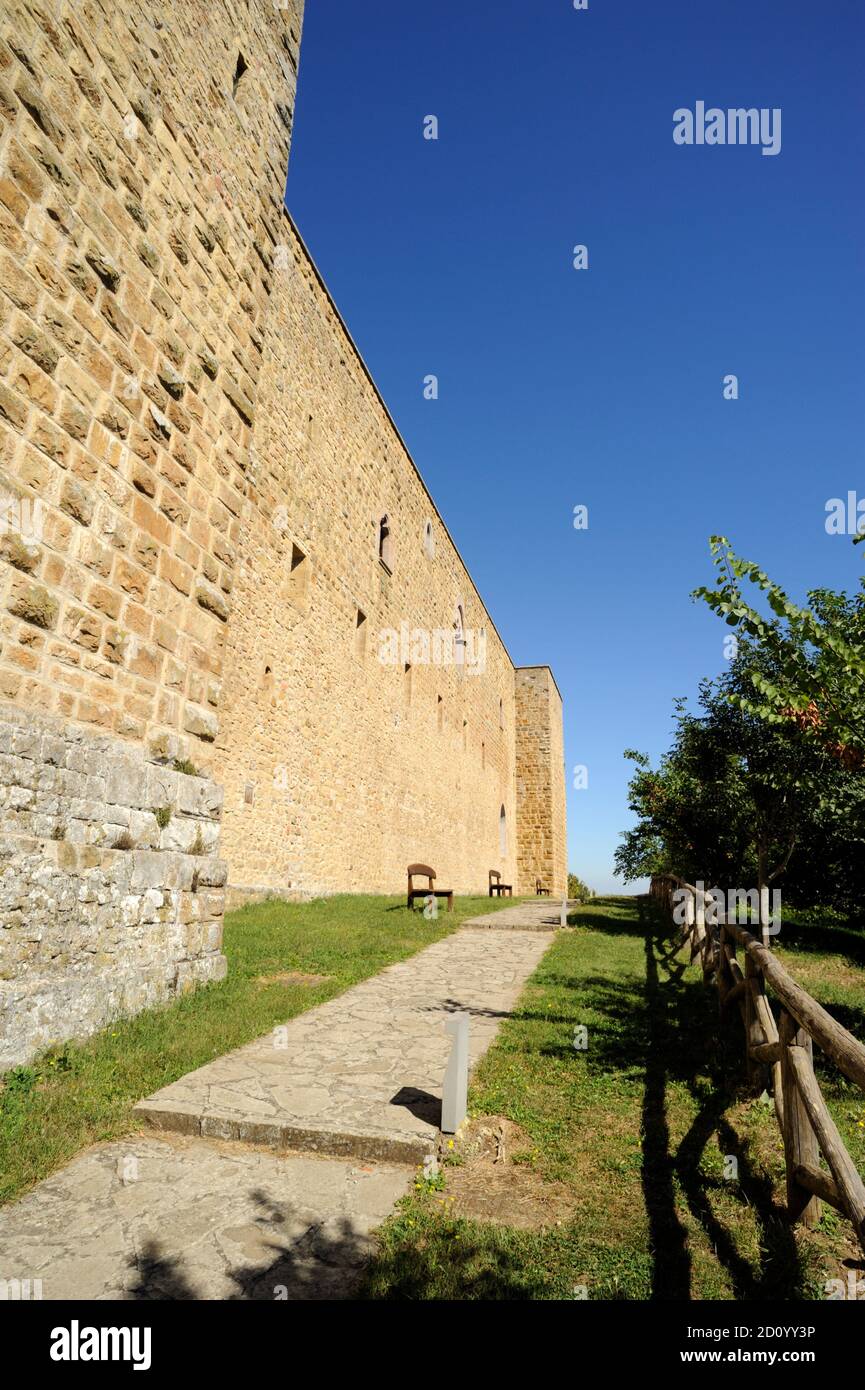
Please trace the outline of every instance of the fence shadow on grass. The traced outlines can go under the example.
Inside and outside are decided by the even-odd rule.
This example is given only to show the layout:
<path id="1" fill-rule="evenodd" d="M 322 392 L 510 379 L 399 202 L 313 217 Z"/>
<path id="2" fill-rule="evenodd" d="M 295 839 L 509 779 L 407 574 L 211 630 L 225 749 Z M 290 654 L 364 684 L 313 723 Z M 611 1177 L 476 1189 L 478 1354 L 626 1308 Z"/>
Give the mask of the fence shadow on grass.
<path id="1" fill-rule="evenodd" d="M 728 1109 L 741 1095 L 742 1042 L 729 1026 L 718 1022 L 716 1001 L 699 981 L 686 980 L 673 957 L 669 929 L 649 899 L 639 907 L 645 931 L 646 981 L 645 1005 L 648 1021 L 643 1110 L 643 1194 L 650 1226 L 654 1262 L 653 1299 L 688 1299 L 690 1295 L 690 1262 L 686 1230 L 678 1214 L 675 1188 L 677 1183 L 693 1219 L 702 1227 L 720 1264 L 728 1271 L 735 1297 L 748 1300 L 801 1298 L 805 1269 L 783 1206 L 776 1200 L 771 1179 L 750 1160 L 749 1147 L 726 1117 Z M 705 1175 L 700 1166 L 707 1147 L 715 1136 L 721 1153 L 735 1158 L 738 1165 L 738 1190 L 756 1222 L 759 1252 L 755 1263 L 742 1254 L 731 1225 L 725 1223 L 712 1196 L 729 1193 L 729 1182 Z M 667 1119 L 669 1081 L 684 1082 L 699 1109 L 674 1152 Z"/>
<path id="2" fill-rule="evenodd" d="M 613 931 L 643 936 L 646 979 L 632 982 L 596 975 L 572 981 L 562 976 L 548 977 L 546 983 L 580 990 L 580 1005 L 594 1017 L 585 1065 L 588 1074 L 614 1074 L 641 1085 L 642 1188 L 653 1261 L 652 1299 L 689 1300 L 693 1281 L 689 1236 L 681 1202 L 705 1233 L 721 1265 L 726 1269 L 735 1297 L 745 1299 L 787 1299 L 801 1296 L 805 1270 L 783 1206 L 776 1199 L 772 1184 L 726 1116 L 730 1107 L 742 1098 L 744 1081 L 742 1040 L 730 1023 L 719 1023 L 716 997 L 691 971 L 651 899 L 640 900 L 633 922 L 613 923 Z M 672 1088 L 688 1093 L 696 1104 L 696 1112 L 682 1141 L 674 1143 L 670 1120 Z M 701 1168 L 708 1145 L 715 1143 L 722 1155 L 737 1159 L 737 1183 L 709 1175 Z M 748 1208 L 756 1225 L 757 1260 L 744 1257 L 737 1242 L 735 1212 Z M 539 1051 L 560 1061 L 572 1054 L 572 1043 L 544 1044 Z M 724 1215 L 732 1191 L 742 1205 Z"/>
<path id="3" fill-rule="evenodd" d="M 795 912 L 784 922 L 779 943 L 797 952 L 838 955 L 845 957 L 857 966 L 865 966 L 865 923 L 837 923 L 833 925 L 797 919 Z"/>

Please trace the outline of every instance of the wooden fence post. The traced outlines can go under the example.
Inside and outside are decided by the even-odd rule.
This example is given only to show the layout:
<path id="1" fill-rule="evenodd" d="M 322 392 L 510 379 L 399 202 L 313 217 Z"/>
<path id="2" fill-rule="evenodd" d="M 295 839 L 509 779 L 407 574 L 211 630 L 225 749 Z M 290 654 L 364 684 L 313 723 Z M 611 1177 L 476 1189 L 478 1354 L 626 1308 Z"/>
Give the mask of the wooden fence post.
<path id="1" fill-rule="evenodd" d="M 760 1069 L 751 1052 L 751 1048 L 757 1043 L 762 1041 L 762 1031 L 759 1026 L 754 999 L 753 989 L 758 973 L 749 952 L 745 951 L 744 1032 L 746 1067 L 747 1082 L 750 1087 L 756 1088 L 760 1077 Z"/>
<path id="2" fill-rule="evenodd" d="M 726 933 L 726 925 L 723 921 L 720 926 L 719 937 L 719 955 L 716 979 L 718 991 L 719 1016 L 723 1017 L 724 1011 L 724 1004 L 727 988 L 728 969 L 726 955 L 727 938 Z"/>
<path id="3" fill-rule="evenodd" d="M 809 1117 L 791 1065 L 789 1050 L 791 1045 L 801 1047 L 808 1057 L 809 1065 L 813 1067 L 813 1046 L 810 1034 L 793 1019 L 786 1009 L 782 1009 L 779 1021 L 780 1058 L 783 1088 L 784 1139 L 788 1214 L 791 1221 L 801 1220 L 809 1228 L 820 1222 L 821 1202 L 798 1182 L 795 1175 L 797 1165 L 809 1166 L 815 1169 L 820 1168 L 820 1151 L 817 1137 Z"/>
<path id="4" fill-rule="evenodd" d="M 771 1037 L 767 1034 L 762 1021 L 763 1010 L 760 1000 L 765 1001 L 765 979 L 762 972 L 752 959 L 750 953 L 746 951 L 745 968 L 746 981 L 745 1000 L 745 1023 L 746 1051 L 748 1058 L 748 1082 L 761 1093 L 767 1089 L 768 1081 L 768 1071 L 766 1065 L 753 1056 L 753 1049 L 765 1041 L 771 1041 Z"/>

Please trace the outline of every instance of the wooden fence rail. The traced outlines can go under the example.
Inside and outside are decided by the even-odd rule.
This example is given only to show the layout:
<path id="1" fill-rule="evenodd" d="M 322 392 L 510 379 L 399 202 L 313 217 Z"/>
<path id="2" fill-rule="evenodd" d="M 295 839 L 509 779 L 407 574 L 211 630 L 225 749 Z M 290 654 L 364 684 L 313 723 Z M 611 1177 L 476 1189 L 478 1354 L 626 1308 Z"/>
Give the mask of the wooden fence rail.
<path id="1" fill-rule="evenodd" d="M 735 1004 L 740 1013 L 745 1031 L 745 1059 L 749 1081 L 760 1090 L 768 1089 L 770 1074 L 776 1117 L 784 1141 L 788 1214 L 812 1227 L 820 1218 L 821 1202 L 827 1202 L 851 1221 L 860 1244 L 865 1252 L 865 1185 L 843 1142 L 822 1095 L 813 1067 L 813 1043 L 865 1092 L 865 1047 L 799 986 L 767 946 L 721 911 L 708 913 L 709 895 L 672 874 L 653 877 L 650 893 L 665 912 L 682 927 L 682 946 L 690 943 L 691 961 L 699 955 L 705 980 L 715 979 L 722 1016 Z M 780 1006 L 777 1023 L 766 992 L 769 985 Z M 680 893 L 675 919 L 673 894 Z M 743 948 L 742 963 L 737 956 L 737 947 Z M 829 1171 L 819 1165 L 822 1154 Z"/>

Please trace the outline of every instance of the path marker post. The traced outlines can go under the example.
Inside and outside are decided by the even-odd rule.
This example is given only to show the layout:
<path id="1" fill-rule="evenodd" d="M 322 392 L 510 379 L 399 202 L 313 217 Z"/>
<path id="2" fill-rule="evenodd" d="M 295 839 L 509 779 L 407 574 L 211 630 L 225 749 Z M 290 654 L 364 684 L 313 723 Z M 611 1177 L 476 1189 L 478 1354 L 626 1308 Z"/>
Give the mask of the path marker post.
<path id="1" fill-rule="evenodd" d="M 444 1134 L 455 1134 L 465 1118 L 467 1107 L 468 1064 L 469 1048 L 469 1015 L 466 1011 L 453 1014 L 446 1022 L 444 1031 L 454 1039 L 444 1077 L 441 1127 Z"/>
<path id="2" fill-rule="evenodd" d="M 563 898 L 560 910 L 560 927 L 565 927 L 568 925 L 567 920 L 567 898 Z"/>

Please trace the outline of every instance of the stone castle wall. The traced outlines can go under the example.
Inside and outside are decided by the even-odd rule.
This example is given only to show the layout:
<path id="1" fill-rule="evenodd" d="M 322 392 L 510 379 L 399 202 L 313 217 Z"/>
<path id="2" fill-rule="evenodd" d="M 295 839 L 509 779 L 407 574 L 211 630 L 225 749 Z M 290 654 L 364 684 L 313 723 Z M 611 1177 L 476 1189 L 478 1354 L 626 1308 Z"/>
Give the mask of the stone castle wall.
<path id="1" fill-rule="evenodd" d="M 217 752 L 220 777 L 225 786 L 224 846 L 234 886 L 314 893 L 337 891 L 404 891 L 407 863 L 422 861 L 435 867 L 442 885 L 464 892 L 486 892 L 491 867 L 513 884 L 516 867 L 514 667 L 449 535 L 287 214 L 283 245 L 266 332 L 266 360 L 256 426 L 256 507 L 249 517 L 228 639 L 225 711 Z M 460 620 L 467 640 L 464 665 L 436 663 L 434 632 L 451 633 Z M 379 522 L 387 515 L 392 549 L 389 574 L 378 558 Z"/>
<path id="2" fill-rule="evenodd" d="M 302 0 L 5 0 L 0 17 L 0 1068 L 224 972 L 220 932 L 226 872 L 239 891 L 402 890 L 408 859 L 428 859 L 457 890 L 485 890 L 489 867 L 526 888 L 519 847 L 519 677 L 283 206 L 302 18 Z M 399 649 L 390 665 L 378 660 L 382 628 L 448 632 L 458 610 L 472 640 L 486 639 L 484 674 L 469 674 Z M 391 523 L 389 574 L 378 561 L 377 524 L 386 513 Z"/>
<path id="3" fill-rule="evenodd" d="M 4 715 L 0 761 L 0 1065 L 221 973 L 221 891 L 225 870 L 218 857 L 219 791 L 204 775 L 211 769 L 221 710 L 225 636 L 234 583 L 275 240 L 280 227 L 298 57 L 302 5 L 203 0 L 156 4 L 122 0 L 5 0 L 0 15 L 0 699 L 15 707 Z"/>

